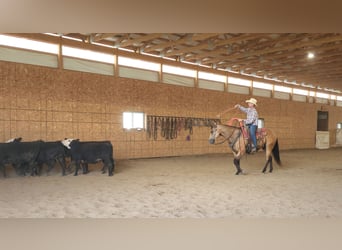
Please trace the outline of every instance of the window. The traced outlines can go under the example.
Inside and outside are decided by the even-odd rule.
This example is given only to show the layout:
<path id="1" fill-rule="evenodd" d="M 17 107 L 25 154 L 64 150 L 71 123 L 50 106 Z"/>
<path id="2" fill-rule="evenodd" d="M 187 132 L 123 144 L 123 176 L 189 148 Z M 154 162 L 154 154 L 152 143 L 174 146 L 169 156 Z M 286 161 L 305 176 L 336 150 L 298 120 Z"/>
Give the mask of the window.
<path id="1" fill-rule="evenodd" d="M 58 45 L 42 42 L 32 40 L 28 39 L 15 37 L 3 35 L 0 35 L 0 45 L 8 46 L 13 47 L 37 51 L 54 54 L 58 54 L 59 49 Z"/>
<path id="2" fill-rule="evenodd" d="M 105 53 L 97 52 L 89 50 L 74 48 L 66 46 L 63 46 L 62 48 L 62 52 L 64 56 L 66 56 L 80 58 L 95 61 L 103 62 L 107 63 L 114 64 L 114 55 L 107 54 Z"/>
<path id="3" fill-rule="evenodd" d="M 160 64 L 158 63 L 151 62 L 138 59 L 134 59 L 126 57 L 119 56 L 118 59 L 118 64 L 124 66 L 125 66 L 142 69 L 150 70 L 155 71 L 159 71 L 160 69 Z"/>
<path id="4" fill-rule="evenodd" d="M 238 85 L 250 87 L 251 85 L 251 81 L 249 80 L 233 77 L 228 77 L 228 83 Z"/>
<path id="5" fill-rule="evenodd" d="M 214 81 L 221 82 L 225 83 L 226 81 L 226 76 L 217 74 L 203 72 L 199 71 L 198 74 L 198 78 L 208 80 Z"/>
<path id="6" fill-rule="evenodd" d="M 184 76 L 191 77 L 196 77 L 196 72 L 195 70 L 185 69 L 187 68 L 178 67 L 167 65 L 162 65 L 162 72 L 173 74 Z"/>
<path id="7" fill-rule="evenodd" d="M 337 127 L 335 128 L 339 129 L 342 129 L 342 123 L 337 123 Z"/>
<path id="8" fill-rule="evenodd" d="M 316 96 L 316 92 L 312 91 L 309 91 L 309 96 L 315 97 Z"/>
<path id="9" fill-rule="evenodd" d="M 310 93 L 309 92 L 308 90 L 304 90 L 295 88 L 293 90 L 293 94 L 302 95 L 306 96 Z"/>
<path id="10" fill-rule="evenodd" d="M 275 92 L 276 91 L 288 93 L 291 93 L 292 89 L 288 87 L 276 85 L 274 87 Z"/>
<path id="11" fill-rule="evenodd" d="M 325 93 L 317 92 L 316 95 L 317 97 L 322 98 L 328 99 L 329 97 L 329 95 Z"/>
<path id="12" fill-rule="evenodd" d="M 253 81 L 253 87 L 256 88 L 271 90 L 273 89 L 273 85 L 271 84 L 261 82 Z"/>
<path id="13" fill-rule="evenodd" d="M 143 125 L 145 124 L 144 119 L 144 113 L 140 112 L 124 112 L 123 115 L 123 128 L 126 129 L 135 129 L 139 130 L 144 129 L 145 126 Z"/>

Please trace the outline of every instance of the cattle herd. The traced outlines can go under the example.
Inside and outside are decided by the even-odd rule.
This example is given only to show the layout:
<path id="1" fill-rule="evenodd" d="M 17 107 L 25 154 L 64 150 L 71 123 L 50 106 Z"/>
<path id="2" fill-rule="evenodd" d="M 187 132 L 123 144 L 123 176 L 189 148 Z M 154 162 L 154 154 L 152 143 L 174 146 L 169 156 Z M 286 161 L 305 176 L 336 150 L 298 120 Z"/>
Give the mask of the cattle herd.
<path id="1" fill-rule="evenodd" d="M 78 175 L 78 170 L 82 165 L 83 174 L 89 173 L 88 164 L 93 164 L 99 162 L 103 162 L 102 173 L 106 173 L 107 168 L 109 177 L 113 175 L 115 165 L 113 155 L 113 147 L 110 141 L 81 141 L 78 139 L 66 139 L 59 141 L 48 142 L 40 140 L 27 142 L 22 140 L 22 138 L 15 138 L 0 144 L 0 171 L 2 171 L 5 178 L 6 176 L 6 166 L 10 165 L 14 168 L 17 175 L 32 175 L 30 176 L 40 175 L 43 165 L 47 165 L 47 173 L 54 167 L 54 165 L 58 162 L 61 167 L 63 176 L 66 175 L 66 170 L 71 170 L 71 166 L 75 164 L 75 169 L 74 176 Z M 68 166 L 66 163 L 66 159 L 70 159 Z"/>

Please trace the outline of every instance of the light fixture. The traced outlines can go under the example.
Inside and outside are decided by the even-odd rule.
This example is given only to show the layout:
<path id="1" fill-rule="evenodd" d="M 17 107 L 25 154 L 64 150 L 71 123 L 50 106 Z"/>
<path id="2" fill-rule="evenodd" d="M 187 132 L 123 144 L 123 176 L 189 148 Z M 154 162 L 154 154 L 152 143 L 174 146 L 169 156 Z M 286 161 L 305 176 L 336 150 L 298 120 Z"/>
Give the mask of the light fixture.
<path id="1" fill-rule="evenodd" d="M 310 52 L 309 51 L 307 56 L 310 60 L 311 59 L 315 57 L 314 53 Z"/>

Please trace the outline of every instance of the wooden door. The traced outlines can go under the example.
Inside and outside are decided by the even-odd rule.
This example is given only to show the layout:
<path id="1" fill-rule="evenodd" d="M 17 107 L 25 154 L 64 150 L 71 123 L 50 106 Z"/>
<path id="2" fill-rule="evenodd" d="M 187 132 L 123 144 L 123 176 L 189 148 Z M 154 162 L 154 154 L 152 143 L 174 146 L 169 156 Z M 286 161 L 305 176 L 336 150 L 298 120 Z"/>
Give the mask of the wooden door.
<path id="1" fill-rule="evenodd" d="M 318 111 L 317 116 L 317 131 L 328 131 L 328 111 Z"/>

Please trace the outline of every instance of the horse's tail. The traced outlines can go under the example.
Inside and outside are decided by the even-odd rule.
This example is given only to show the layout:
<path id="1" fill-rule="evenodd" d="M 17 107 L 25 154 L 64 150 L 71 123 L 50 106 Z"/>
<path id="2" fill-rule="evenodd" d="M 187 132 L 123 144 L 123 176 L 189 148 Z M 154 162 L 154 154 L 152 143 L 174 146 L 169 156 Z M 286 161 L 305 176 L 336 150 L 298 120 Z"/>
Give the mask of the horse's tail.
<path id="1" fill-rule="evenodd" d="M 279 151 L 278 139 L 276 139 L 276 142 L 272 150 L 272 153 L 275 160 L 280 167 L 281 165 L 281 163 Z"/>

